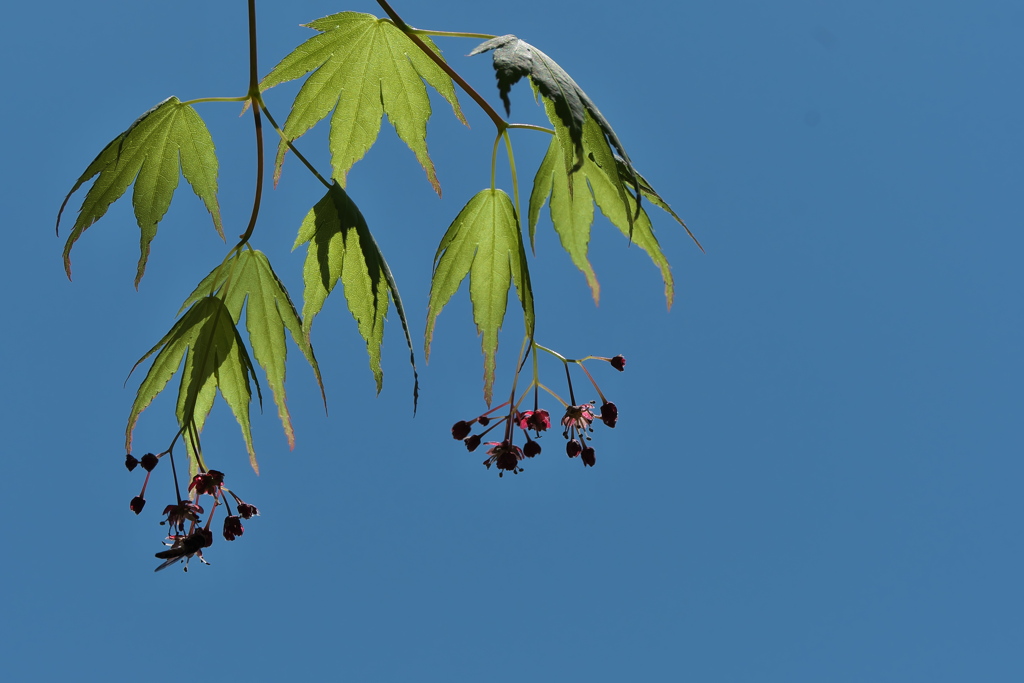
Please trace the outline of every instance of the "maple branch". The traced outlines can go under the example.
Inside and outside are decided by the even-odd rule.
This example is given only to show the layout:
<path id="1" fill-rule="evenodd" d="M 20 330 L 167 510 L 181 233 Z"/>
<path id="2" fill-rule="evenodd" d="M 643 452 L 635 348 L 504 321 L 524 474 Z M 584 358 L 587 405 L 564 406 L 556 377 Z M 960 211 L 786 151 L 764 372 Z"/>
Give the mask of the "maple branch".
<path id="1" fill-rule="evenodd" d="M 260 99 L 258 69 L 255 0 L 248 0 L 249 48 L 249 76 L 248 97 L 252 104 L 256 139 L 257 167 L 257 176 L 253 207 L 249 223 L 245 231 L 240 237 L 239 247 L 249 240 L 254 230 L 257 221 L 261 203 L 264 171 L 264 158 L 262 120 L 260 114 Z"/>
<path id="2" fill-rule="evenodd" d="M 455 71 L 447 62 L 428 47 L 423 42 L 416 33 L 417 30 L 409 26 L 385 0 L 377 0 L 378 3 L 399 29 L 403 31 L 409 38 L 415 44 L 432 60 L 480 106 L 496 126 L 500 132 L 509 125 L 486 100 Z"/>

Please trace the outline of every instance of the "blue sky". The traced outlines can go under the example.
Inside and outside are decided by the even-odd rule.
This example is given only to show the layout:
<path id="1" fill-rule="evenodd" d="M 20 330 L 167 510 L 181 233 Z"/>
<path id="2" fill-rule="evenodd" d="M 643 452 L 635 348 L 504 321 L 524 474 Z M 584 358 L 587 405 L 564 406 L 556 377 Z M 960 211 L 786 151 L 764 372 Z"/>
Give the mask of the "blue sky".
<path id="1" fill-rule="evenodd" d="M 72 3 L 8 9 L 0 47 L 8 69 L 2 190 L 8 246 L 0 255 L 8 331 L 0 337 L 7 489 L 0 505 L 7 547 L 0 565 L 0 663 L 17 680 L 69 680 L 90 671 L 111 680 L 176 680 L 191 674 L 254 680 L 313 680 L 1018 681 L 1022 676 L 1021 424 L 1024 332 L 1021 304 L 1022 8 L 1018 3 L 651 2 L 641 8 L 610 2 L 395 2 L 406 21 L 421 28 L 518 35 L 556 59 L 601 107 L 641 171 L 702 239 L 703 255 L 665 214 L 651 216 L 677 281 L 676 304 L 667 312 L 656 268 L 599 217 L 590 248 L 603 293 L 598 307 L 544 220 L 533 265 L 540 341 L 571 356 L 625 354 L 627 372 L 591 368 L 620 413 L 618 428 L 596 432 L 597 467 L 564 457 L 556 434 L 520 476 L 500 478 L 450 437 L 451 423 L 480 414 L 482 361 L 465 290 L 441 314 L 429 366 L 420 354 L 431 262 L 437 242 L 461 206 L 489 181 L 491 123 L 463 96 L 469 131 L 437 99 L 427 138 L 445 194 L 440 201 L 388 124 L 348 185 L 396 274 L 417 342 L 422 392 L 414 420 L 405 344 L 394 314 L 385 340 L 385 390 L 377 398 L 361 341 L 339 295 L 327 304 L 312 333 L 331 403 L 326 417 L 310 372 L 292 347 L 288 387 L 298 444 L 289 452 L 271 404 L 253 422 L 262 475 L 252 475 L 232 416 L 218 404 L 204 433 L 204 449 L 239 493 L 262 509 L 241 540 L 209 548 L 210 565 L 153 574 L 166 480 L 157 476 L 141 517 L 127 510 L 142 477 L 123 468 L 122 435 L 138 377 L 123 383 L 133 363 L 169 329 L 181 301 L 225 253 L 200 202 L 182 185 L 162 225 L 139 293 L 132 286 L 139 237 L 126 198 L 84 236 L 74 252 L 74 283 L 63 276 L 53 222 L 63 196 L 96 153 L 140 114 L 173 93 L 183 99 L 243 94 L 246 82 L 244 3 Z M 255 239 L 298 299 L 302 252 L 289 252 L 300 221 L 322 192 L 291 158 L 279 188 L 268 193 Z M 242 232 L 252 198 L 252 127 L 234 105 L 196 105 L 217 141 L 226 231 Z M 260 6 L 261 73 L 312 33 L 298 24 L 346 9 L 380 14 L 375 3 L 336 4 L 299 0 Z M 476 40 L 437 39 L 448 60 L 497 106 L 489 56 L 464 58 Z M 144 414 L 135 437 L 140 451 L 162 450 L 173 431 L 173 401 L 164 396 Z M 513 139 L 525 186 L 547 143 L 543 135 L 521 132 Z M 497 392 L 505 391 L 522 327 L 510 316 L 503 336 Z M 513 120 L 544 123 L 524 83 L 513 90 Z M 284 85 L 267 94 L 272 113 L 283 120 L 295 89 Z M 323 124 L 301 144 L 326 169 Z"/>

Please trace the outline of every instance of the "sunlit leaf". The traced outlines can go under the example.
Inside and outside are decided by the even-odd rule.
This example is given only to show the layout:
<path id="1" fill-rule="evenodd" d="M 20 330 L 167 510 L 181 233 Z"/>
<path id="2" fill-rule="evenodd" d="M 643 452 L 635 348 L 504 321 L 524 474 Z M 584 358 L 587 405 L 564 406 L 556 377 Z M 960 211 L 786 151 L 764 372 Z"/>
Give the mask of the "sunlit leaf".
<path id="1" fill-rule="evenodd" d="M 342 284 L 348 308 L 357 323 L 360 334 L 365 341 L 378 392 L 382 389 L 381 349 L 389 294 L 395 303 L 410 351 L 410 359 L 414 374 L 414 403 L 418 393 L 418 383 L 408 323 L 395 280 L 359 209 L 340 185 L 334 185 L 306 216 L 300 227 L 294 248 L 308 243 L 303 272 L 304 283 L 303 330 L 308 341 L 313 320 L 322 308 L 327 297 L 340 280 Z"/>
<path id="2" fill-rule="evenodd" d="M 196 301 L 161 340 L 135 364 L 136 368 L 155 353 L 155 357 L 147 374 L 141 383 L 131 410 L 126 431 L 126 448 L 130 453 L 133 430 L 141 413 L 165 387 L 179 367 L 183 367 L 176 412 L 183 427 L 191 423 L 201 427 L 211 408 L 216 390 L 225 399 L 240 425 L 252 466 L 258 471 L 249 418 L 249 407 L 251 400 L 250 376 L 255 383 L 261 404 L 262 399 L 254 368 L 244 344 L 236 328 L 230 311 L 217 296 L 206 296 Z"/>
<path id="3" fill-rule="evenodd" d="M 654 204 L 671 215 L 684 229 L 688 235 L 703 253 L 705 251 L 702 245 L 682 219 L 675 212 L 670 206 L 654 189 L 646 179 L 638 172 L 635 171 L 635 177 L 639 182 L 639 189 L 643 196 L 647 198 Z M 633 179 L 624 161 L 616 155 L 615 160 L 620 180 L 627 182 Z"/>
<path id="4" fill-rule="evenodd" d="M 632 242 L 645 251 L 660 271 L 664 284 L 664 291 L 667 305 L 670 309 L 674 299 L 674 283 L 669 264 L 653 232 L 653 228 L 646 210 L 639 206 L 636 196 L 624 188 L 616 169 L 614 158 L 609 155 L 603 157 L 595 150 L 593 160 L 588 157 L 583 168 L 595 201 L 603 214 Z M 610 167 L 611 171 L 607 173 L 603 170 Z M 624 204 L 623 195 L 627 198 Z"/>
<path id="5" fill-rule="evenodd" d="M 528 219 L 531 247 L 534 243 L 535 230 L 543 204 L 550 197 L 549 209 L 553 226 L 563 246 L 573 262 L 584 274 L 595 302 L 599 300 L 600 288 L 596 275 L 588 258 L 590 231 L 594 215 L 593 199 L 586 185 L 585 173 L 567 174 L 564 169 L 563 160 L 564 150 L 557 139 L 553 139 L 537 173 L 530 199 Z M 583 186 L 581 191 L 574 191 L 569 182 L 570 177 L 583 176 L 578 184 Z"/>
<path id="6" fill-rule="evenodd" d="M 660 270 L 664 283 L 667 304 L 670 308 L 674 297 L 673 279 L 669 265 L 654 234 L 650 219 L 627 183 L 631 183 L 633 176 L 625 167 L 623 160 L 611 150 L 599 125 L 586 114 L 583 127 L 584 162 L 576 173 L 576 191 L 570 188 L 566 175 L 561 172 L 564 150 L 557 138 L 552 139 L 547 153 L 535 177 L 533 190 L 531 194 L 529 218 L 531 239 L 544 202 L 550 198 L 549 207 L 552 223 L 563 245 L 575 264 L 585 275 L 596 302 L 599 292 L 597 281 L 587 255 L 595 200 L 603 213 L 621 232 L 645 251 Z M 641 193 L 673 216 L 693 239 L 692 233 L 638 172 L 634 171 Z"/>
<path id="7" fill-rule="evenodd" d="M 266 255 L 259 251 L 248 248 L 237 252 L 207 276 L 182 306 L 182 310 L 210 294 L 221 297 L 237 326 L 244 309 L 249 340 L 253 355 L 266 374 L 289 446 L 294 447 L 294 433 L 286 400 L 285 383 L 287 348 L 285 337 L 286 328 L 311 366 L 323 395 L 323 385 L 318 364 L 308 338 L 302 331 L 299 316 L 283 284 L 273 270 Z"/>
<path id="8" fill-rule="evenodd" d="M 451 78 L 389 20 L 354 12 L 343 12 L 314 21 L 307 25 L 320 33 L 299 46 L 276 66 L 260 85 L 262 91 L 313 72 L 300 89 L 284 126 L 284 134 L 288 141 L 294 141 L 332 112 L 329 145 L 331 151 L 334 178 L 344 187 L 348 171 L 373 145 L 379 132 L 382 116 L 385 112 L 399 136 L 415 154 L 435 190 L 440 194 L 440 186 L 426 146 L 426 123 L 432 113 L 424 81 L 439 92 L 451 105 L 456 116 L 465 124 Z M 275 181 L 279 176 L 287 146 L 283 140 L 278 149 L 275 171 Z M 439 51 L 426 35 L 419 38 L 439 56 Z"/>
<path id="9" fill-rule="evenodd" d="M 105 147 L 79 178 L 63 202 L 57 218 L 58 229 L 63 211 L 72 194 L 94 176 L 99 176 L 87 192 L 77 218 L 66 242 L 63 254 L 65 270 L 70 279 L 71 273 L 70 251 L 85 231 L 105 214 L 112 203 L 122 196 L 131 184 L 135 185 L 132 200 L 135 216 L 141 231 L 140 247 L 141 251 L 135 282 L 136 288 L 144 274 L 152 240 L 156 236 L 158 222 L 165 216 L 182 173 L 210 212 L 217 232 L 224 238 L 217 196 L 218 164 L 212 139 L 205 124 L 192 107 L 172 96 L 144 114 Z"/>
<path id="10" fill-rule="evenodd" d="M 526 335 L 533 336 L 534 316 L 532 293 L 523 242 L 514 206 L 509 196 L 501 190 L 485 189 L 474 196 L 460 212 L 442 239 L 435 256 L 425 340 L 426 354 L 428 358 L 437 316 L 458 289 L 466 276 L 470 276 L 470 297 L 477 330 L 482 336 L 482 348 L 485 356 L 484 373 L 484 396 L 487 403 L 491 402 L 499 333 L 506 311 L 508 292 L 513 282 L 523 307 Z"/>

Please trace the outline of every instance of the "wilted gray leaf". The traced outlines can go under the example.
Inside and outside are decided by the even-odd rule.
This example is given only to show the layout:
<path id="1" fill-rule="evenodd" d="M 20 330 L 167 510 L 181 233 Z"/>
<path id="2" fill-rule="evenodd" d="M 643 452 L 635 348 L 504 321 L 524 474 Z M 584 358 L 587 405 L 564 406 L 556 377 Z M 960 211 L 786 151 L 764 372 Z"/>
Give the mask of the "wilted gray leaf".
<path id="1" fill-rule="evenodd" d="M 499 89 L 507 114 L 511 114 L 508 94 L 512 86 L 524 76 L 528 76 L 539 93 L 554 104 L 557 116 L 569 131 L 575 150 L 575 161 L 571 171 L 578 171 L 584 163 L 583 138 L 584 112 L 589 113 L 623 161 L 629 174 L 633 187 L 640 196 L 639 179 L 629 157 L 611 126 L 593 102 L 568 74 L 555 61 L 538 49 L 510 34 L 489 40 L 479 45 L 471 52 L 470 56 L 493 50 L 493 62 Z"/>

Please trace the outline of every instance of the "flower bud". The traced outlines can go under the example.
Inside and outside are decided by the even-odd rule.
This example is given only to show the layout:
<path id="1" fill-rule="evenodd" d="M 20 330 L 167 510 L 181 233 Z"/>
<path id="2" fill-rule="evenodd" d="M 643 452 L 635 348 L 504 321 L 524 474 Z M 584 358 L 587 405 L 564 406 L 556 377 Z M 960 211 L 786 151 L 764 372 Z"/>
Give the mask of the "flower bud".
<path id="1" fill-rule="evenodd" d="M 605 425 L 611 428 L 615 428 L 618 415 L 617 408 L 614 403 L 608 402 L 601 405 L 601 414 L 600 416 Z"/>
<path id="2" fill-rule="evenodd" d="M 524 445 L 523 450 L 524 456 L 532 458 L 539 454 L 542 450 L 540 444 L 536 441 L 530 440 Z"/>
<path id="3" fill-rule="evenodd" d="M 594 448 L 590 447 L 587 447 L 582 450 L 582 460 L 585 466 L 593 467 L 596 461 Z"/>
<path id="4" fill-rule="evenodd" d="M 142 467 L 148 472 L 151 472 L 157 465 L 160 459 L 155 455 L 151 453 L 147 453 L 142 457 L 140 462 Z"/>
<path id="5" fill-rule="evenodd" d="M 126 457 L 125 465 L 130 472 L 134 470 L 139 464 L 139 460 L 137 459 L 129 453 Z"/>
<path id="6" fill-rule="evenodd" d="M 130 504 L 130 508 L 136 515 L 140 514 L 144 507 L 146 502 L 142 496 L 136 496 L 131 500 Z"/>
<path id="7" fill-rule="evenodd" d="M 623 355 L 617 355 L 610 360 L 610 364 L 617 370 L 621 372 L 624 371 L 626 360 Z"/>
<path id="8" fill-rule="evenodd" d="M 470 434 L 471 428 L 470 422 L 460 421 L 453 425 L 451 430 L 453 438 L 457 440 L 463 440 Z"/>
<path id="9" fill-rule="evenodd" d="M 482 439 L 480 435 L 472 435 L 464 440 L 467 450 L 471 452 L 475 450 L 480 444 Z"/>
<path id="10" fill-rule="evenodd" d="M 582 449 L 582 445 L 577 439 L 572 439 L 567 442 L 566 447 L 566 452 L 568 457 L 572 458 L 577 457 L 580 453 Z"/>

